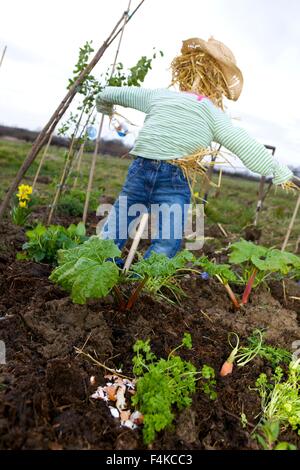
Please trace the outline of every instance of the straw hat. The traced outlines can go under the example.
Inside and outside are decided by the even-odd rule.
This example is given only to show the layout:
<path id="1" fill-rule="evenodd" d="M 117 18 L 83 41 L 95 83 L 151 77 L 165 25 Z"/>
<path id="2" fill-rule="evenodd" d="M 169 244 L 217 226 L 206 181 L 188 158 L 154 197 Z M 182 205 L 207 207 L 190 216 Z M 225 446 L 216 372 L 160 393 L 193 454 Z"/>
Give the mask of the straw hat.
<path id="1" fill-rule="evenodd" d="M 226 95 L 228 99 L 236 101 L 239 97 L 241 93 L 243 85 L 243 77 L 242 73 L 236 64 L 236 60 L 230 49 L 221 42 L 216 40 L 212 37 L 207 41 L 197 38 L 193 38 L 183 41 L 183 45 L 181 51 L 182 54 L 197 50 L 205 52 L 217 61 L 227 86 L 227 91 Z"/>

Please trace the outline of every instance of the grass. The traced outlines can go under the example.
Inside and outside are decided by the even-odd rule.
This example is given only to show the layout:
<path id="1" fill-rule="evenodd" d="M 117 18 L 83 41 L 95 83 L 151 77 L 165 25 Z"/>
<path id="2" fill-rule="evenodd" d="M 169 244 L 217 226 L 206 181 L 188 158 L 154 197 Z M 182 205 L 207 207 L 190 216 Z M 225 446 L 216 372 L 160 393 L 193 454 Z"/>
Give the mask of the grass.
<path id="1" fill-rule="evenodd" d="M 259 182 L 228 176 L 223 176 L 221 188 L 218 192 L 214 187 L 211 188 L 206 209 L 206 225 L 220 222 L 225 229 L 238 235 L 245 227 L 252 224 L 254 220 L 258 195 L 258 190 Z M 275 246 L 280 248 L 284 238 L 295 207 L 298 195 L 293 193 L 284 191 L 281 188 L 273 186 L 266 198 L 258 219 L 258 228 L 262 228 L 262 234 L 260 243 L 266 246 Z M 293 252 L 300 230 L 300 214 L 298 214 L 289 242 L 287 249 Z M 217 184 L 217 175 L 213 175 L 213 181 Z"/>
<path id="2" fill-rule="evenodd" d="M 221 188 L 218 195 L 216 188 L 211 188 L 206 209 L 206 217 L 205 222 L 207 226 L 220 222 L 226 230 L 239 236 L 245 227 L 253 223 L 258 195 L 258 182 L 230 176 L 223 176 Z M 258 227 L 262 229 L 261 243 L 267 246 L 273 246 L 280 247 L 283 240 L 296 203 L 297 195 L 285 192 L 279 188 L 272 187 L 265 201 L 263 209 L 260 214 Z M 93 188 L 92 209 L 95 210 L 100 193 L 115 198 L 123 185 L 130 160 L 107 156 L 99 156 L 97 163 Z M 2 199 L 5 191 L 31 147 L 30 143 L 0 140 L 0 199 Z M 50 184 L 37 184 L 36 203 L 50 204 L 62 171 L 66 149 L 50 146 L 49 154 L 40 174 L 51 178 Z M 83 157 L 82 170 L 75 193 L 76 201 L 72 205 L 72 197 L 66 192 L 62 200 L 61 208 L 71 205 L 71 211 L 80 212 L 83 202 L 87 185 L 90 164 L 92 157 L 92 153 L 85 153 Z M 288 250 L 293 251 L 300 231 L 300 214 L 298 215 L 288 246 Z M 31 183 L 37 168 L 41 154 L 39 155 L 27 173 L 24 180 L 27 184 Z M 74 176 L 67 181 L 71 188 Z M 213 179 L 217 184 L 217 175 L 213 175 Z M 199 183 L 195 190 L 200 192 Z"/>
<path id="3" fill-rule="evenodd" d="M 92 210 L 96 210 L 99 195 L 103 194 L 116 197 L 122 186 L 124 179 L 130 160 L 106 156 L 99 156 L 96 168 L 94 181 L 93 185 L 94 191 L 91 198 L 91 203 Z M 15 142 L 0 140 L 0 199 L 2 199 L 6 189 L 15 175 L 31 147 L 31 143 Z M 35 202 L 39 204 L 50 204 L 61 175 L 65 160 L 66 149 L 50 146 L 47 158 L 42 168 L 40 175 L 50 177 L 51 181 L 47 184 L 38 183 L 36 187 L 35 198 Z M 68 206 L 72 206 L 71 209 L 71 215 L 78 215 L 77 212 L 83 207 L 89 174 L 90 165 L 92 157 L 92 153 L 84 153 L 80 173 L 74 194 L 76 198 L 76 202 L 71 205 L 68 191 L 62 196 L 62 202 L 61 206 L 62 212 Z M 24 183 L 31 184 L 37 169 L 41 155 L 41 153 L 31 166 L 24 178 Z M 72 188 L 73 183 L 75 176 L 75 172 L 67 181 L 68 188 Z"/>

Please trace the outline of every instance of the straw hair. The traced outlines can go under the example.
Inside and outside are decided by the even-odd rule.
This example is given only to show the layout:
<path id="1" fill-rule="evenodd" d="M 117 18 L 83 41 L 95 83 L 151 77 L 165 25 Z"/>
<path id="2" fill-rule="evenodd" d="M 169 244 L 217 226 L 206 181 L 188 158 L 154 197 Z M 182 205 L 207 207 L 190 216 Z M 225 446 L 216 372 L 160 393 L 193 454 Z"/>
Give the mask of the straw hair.
<path id="1" fill-rule="evenodd" d="M 298 191 L 298 192 L 300 191 L 300 187 L 296 185 L 293 181 L 289 181 L 282 184 L 281 185 L 282 189 L 286 190 L 287 191 L 293 191 L 291 192 Z"/>
<path id="2" fill-rule="evenodd" d="M 223 109 L 222 99 L 225 95 L 228 99 L 237 100 L 242 90 L 243 84 L 243 77 L 239 68 L 237 67 L 235 57 L 228 47 L 211 37 L 208 41 L 196 38 L 192 38 L 182 42 L 181 54 L 174 59 L 171 64 L 172 74 L 172 85 L 177 83 L 182 91 L 193 91 L 206 96 L 212 100 L 217 106 Z"/>
<path id="3" fill-rule="evenodd" d="M 208 156 L 217 156 L 221 154 L 219 149 L 204 148 L 199 150 L 191 155 L 184 157 L 176 159 L 168 160 L 168 162 L 179 167 L 182 171 L 187 180 L 193 194 L 193 187 L 197 176 L 206 180 L 208 184 L 214 185 L 207 176 L 206 173 L 208 166 L 214 166 L 215 162 L 204 161 L 204 158 Z"/>

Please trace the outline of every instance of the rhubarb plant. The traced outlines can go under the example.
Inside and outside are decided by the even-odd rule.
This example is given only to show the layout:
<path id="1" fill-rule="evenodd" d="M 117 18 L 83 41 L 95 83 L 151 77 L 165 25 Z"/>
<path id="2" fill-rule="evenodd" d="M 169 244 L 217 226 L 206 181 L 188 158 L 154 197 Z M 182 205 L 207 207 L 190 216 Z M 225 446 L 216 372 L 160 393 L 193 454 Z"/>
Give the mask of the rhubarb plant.
<path id="1" fill-rule="evenodd" d="M 239 277 L 239 283 L 246 285 L 242 298 L 241 304 L 247 304 L 252 288 L 256 288 L 258 286 L 275 273 L 285 276 L 295 269 L 299 269 L 300 265 L 300 258 L 297 256 L 291 253 L 272 248 L 268 248 L 254 244 L 245 240 L 238 241 L 230 246 L 229 263 L 241 266 L 242 273 Z"/>
<path id="2" fill-rule="evenodd" d="M 69 292 L 74 303 L 85 304 L 88 299 L 95 299 L 105 297 L 119 281 L 120 271 L 118 267 L 114 262 L 114 258 L 119 257 L 121 253 L 112 240 L 102 240 L 94 236 L 78 247 L 67 250 L 60 250 L 58 253 L 58 266 L 51 274 L 50 279 L 61 286 L 64 289 Z"/>
<path id="3" fill-rule="evenodd" d="M 120 310 L 130 310 L 134 304 L 147 279 L 147 275 L 133 291 L 129 299 L 125 299 L 118 285 L 128 282 L 136 281 L 136 279 L 128 278 L 114 262 L 115 258 L 120 258 L 121 252 L 112 240 L 101 240 L 98 236 L 93 236 L 79 247 L 58 251 L 58 266 L 51 274 L 50 279 L 69 292 L 74 303 L 84 304 L 90 299 L 96 299 L 104 297 L 112 291 L 119 304 Z"/>

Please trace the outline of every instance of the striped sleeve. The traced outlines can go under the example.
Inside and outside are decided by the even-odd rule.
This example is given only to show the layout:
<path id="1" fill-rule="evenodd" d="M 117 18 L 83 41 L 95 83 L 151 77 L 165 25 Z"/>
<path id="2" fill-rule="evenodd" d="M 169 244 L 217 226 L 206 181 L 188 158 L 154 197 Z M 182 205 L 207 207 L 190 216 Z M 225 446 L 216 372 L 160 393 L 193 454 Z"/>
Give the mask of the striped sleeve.
<path id="1" fill-rule="evenodd" d="M 107 111 L 112 111 L 112 105 L 119 105 L 136 109 L 145 113 L 148 113 L 150 109 L 150 105 L 152 97 L 156 90 L 146 89 L 138 87 L 107 87 L 97 95 L 96 100 L 97 110 L 106 114 L 112 114 Z"/>
<path id="2" fill-rule="evenodd" d="M 269 152 L 268 152 L 263 144 L 259 143 L 248 134 L 244 129 L 233 126 L 230 120 L 225 113 L 215 108 L 213 125 L 214 129 L 214 140 L 225 147 L 230 151 L 239 157 L 246 167 L 250 170 L 265 176 L 273 176 L 273 184 L 281 184 L 289 180 L 294 176 L 287 166 L 279 164 Z"/>

